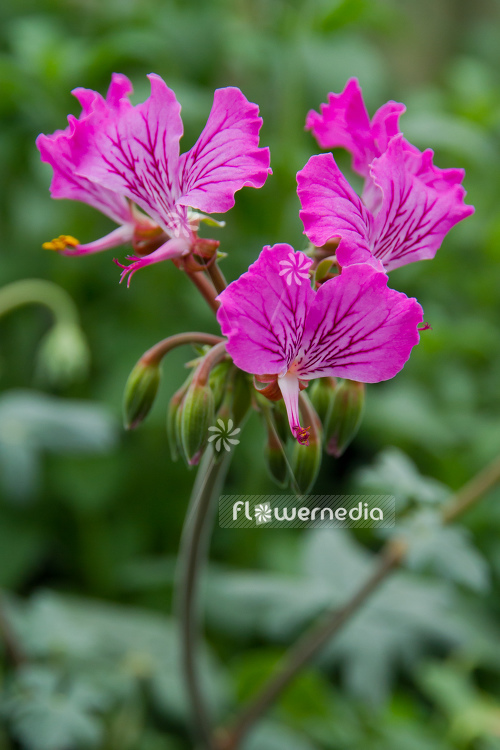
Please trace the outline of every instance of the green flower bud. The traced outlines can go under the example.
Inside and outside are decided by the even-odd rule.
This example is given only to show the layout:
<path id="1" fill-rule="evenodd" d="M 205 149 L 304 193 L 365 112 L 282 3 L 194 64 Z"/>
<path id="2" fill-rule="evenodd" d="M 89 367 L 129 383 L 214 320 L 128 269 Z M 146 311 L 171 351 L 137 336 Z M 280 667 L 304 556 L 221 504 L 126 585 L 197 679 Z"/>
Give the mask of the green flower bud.
<path id="1" fill-rule="evenodd" d="M 157 393 L 161 375 L 159 364 L 150 363 L 146 364 L 140 359 L 131 372 L 125 386 L 123 408 L 125 429 L 135 429 L 143 420 L 148 414 L 155 400 Z"/>
<path id="2" fill-rule="evenodd" d="M 329 416 L 335 399 L 335 392 L 337 385 L 336 379 L 332 377 L 324 377 L 313 380 L 308 389 L 308 395 L 315 410 L 323 425 L 327 422 Z"/>
<path id="3" fill-rule="evenodd" d="M 83 379 L 88 371 L 90 356 L 88 347 L 83 332 L 77 324 L 70 322 L 58 322 L 50 329 L 41 342 L 37 355 L 36 375 L 41 381 L 52 385 L 54 384 L 65 385 L 72 381 Z"/>
<path id="4" fill-rule="evenodd" d="M 236 367 L 232 383 L 232 402 L 231 407 L 232 415 L 235 425 L 238 426 L 244 419 L 251 405 L 252 391 L 253 389 L 251 376 Z"/>
<path id="5" fill-rule="evenodd" d="M 321 441 L 313 441 L 309 437 L 309 446 L 301 445 L 296 441 L 293 446 L 291 458 L 291 467 L 298 490 L 303 494 L 307 494 L 313 486 L 318 475 L 321 464 L 322 452 Z"/>
<path id="6" fill-rule="evenodd" d="M 221 406 L 224 395 L 228 378 L 228 374 L 232 364 L 230 360 L 223 360 L 214 366 L 210 373 L 209 380 L 209 385 L 214 395 L 214 407 L 216 413 Z"/>
<path id="7" fill-rule="evenodd" d="M 299 400 L 301 417 L 308 426 L 309 434 L 308 445 L 301 445 L 298 441 L 294 441 L 291 457 L 291 468 L 295 482 L 295 489 L 302 494 L 307 494 L 314 485 L 320 469 L 322 456 L 322 432 L 321 423 L 306 393 L 302 392 Z"/>
<path id="8" fill-rule="evenodd" d="M 337 458 L 341 456 L 358 431 L 363 415 L 365 395 L 365 384 L 345 379 L 336 389 L 333 407 L 325 427 L 326 443 L 326 451 Z"/>
<path id="9" fill-rule="evenodd" d="M 189 465 L 194 465 L 198 464 L 208 438 L 208 427 L 213 425 L 215 419 L 214 404 L 214 396 L 208 384 L 201 385 L 194 380 L 189 387 L 181 406 L 180 421 L 182 448 Z"/>
<path id="10" fill-rule="evenodd" d="M 181 450 L 182 452 L 182 446 L 180 428 L 180 420 L 182 403 L 192 378 L 192 372 L 181 387 L 171 397 L 167 411 L 166 428 L 167 434 L 172 460 L 176 461 Z"/>
<path id="11" fill-rule="evenodd" d="M 282 444 L 273 421 L 272 414 L 270 410 L 266 418 L 267 428 L 267 441 L 265 449 L 265 456 L 267 467 L 272 478 L 278 485 L 282 487 L 286 485 L 288 477 L 288 467 L 286 458 L 284 452 L 284 448 Z"/>

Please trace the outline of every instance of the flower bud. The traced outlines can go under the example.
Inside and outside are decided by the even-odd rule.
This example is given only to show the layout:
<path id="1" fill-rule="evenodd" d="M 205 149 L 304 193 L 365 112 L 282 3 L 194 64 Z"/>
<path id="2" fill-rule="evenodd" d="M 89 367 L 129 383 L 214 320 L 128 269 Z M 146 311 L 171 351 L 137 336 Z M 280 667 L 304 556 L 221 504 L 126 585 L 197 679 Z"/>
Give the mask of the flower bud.
<path id="1" fill-rule="evenodd" d="M 145 363 L 140 359 L 131 372 L 125 386 L 123 407 L 124 415 L 124 423 L 126 429 L 135 429 L 143 420 L 148 414 L 153 404 L 156 397 L 160 380 L 161 374 L 159 365 L 154 363 Z"/>
<path id="2" fill-rule="evenodd" d="M 228 374 L 232 364 L 230 360 L 223 360 L 214 366 L 210 373 L 209 380 L 209 385 L 214 395 L 214 407 L 216 413 L 221 405 L 224 396 L 228 378 Z"/>
<path id="3" fill-rule="evenodd" d="M 332 377 L 323 377 L 313 380 L 308 389 L 308 395 L 315 410 L 323 425 L 327 422 L 329 416 L 334 402 L 337 383 L 336 379 Z"/>
<path id="4" fill-rule="evenodd" d="M 194 380 L 189 387 L 181 406 L 180 423 L 181 438 L 183 451 L 187 460 L 190 465 L 197 465 L 200 459 L 208 437 L 208 427 L 214 424 L 214 396 L 208 384 L 202 385 Z"/>
<path id="5" fill-rule="evenodd" d="M 291 457 L 291 468 L 295 482 L 295 490 L 303 494 L 307 494 L 316 480 L 321 465 L 322 451 L 322 431 L 320 421 L 309 399 L 304 392 L 300 395 L 300 409 L 303 420 L 307 423 L 309 436 L 307 445 L 301 445 L 298 441 L 294 441 Z"/>
<path id="6" fill-rule="evenodd" d="M 234 376 L 232 382 L 232 400 L 231 409 L 234 422 L 236 426 L 240 425 L 248 412 L 251 405 L 252 391 L 253 389 L 251 376 L 239 369 L 235 368 Z"/>
<path id="7" fill-rule="evenodd" d="M 167 411 L 166 428 L 167 434 L 172 460 L 176 461 L 182 448 L 180 425 L 181 405 L 191 381 L 192 374 L 191 372 L 188 378 L 181 387 L 173 395 L 170 400 Z"/>
<path id="8" fill-rule="evenodd" d="M 276 483 L 282 487 L 286 485 L 288 476 L 288 467 L 283 445 L 279 437 L 275 426 L 273 422 L 272 414 L 270 412 L 266 418 L 267 428 L 267 443 L 265 449 L 265 456 L 267 467 L 271 476 Z"/>
<path id="9" fill-rule="evenodd" d="M 365 390 L 365 384 L 349 380 L 345 380 L 337 386 L 332 410 L 325 426 L 326 444 L 327 453 L 337 458 L 341 456 L 356 434 L 359 428 L 364 410 Z"/>
<path id="10" fill-rule="evenodd" d="M 89 351 L 83 332 L 77 324 L 65 321 L 56 323 L 45 336 L 40 345 L 37 355 L 37 377 L 44 383 L 64 385 L 74 380 L 80 380 L 87 374 L 90 356 Z"/>

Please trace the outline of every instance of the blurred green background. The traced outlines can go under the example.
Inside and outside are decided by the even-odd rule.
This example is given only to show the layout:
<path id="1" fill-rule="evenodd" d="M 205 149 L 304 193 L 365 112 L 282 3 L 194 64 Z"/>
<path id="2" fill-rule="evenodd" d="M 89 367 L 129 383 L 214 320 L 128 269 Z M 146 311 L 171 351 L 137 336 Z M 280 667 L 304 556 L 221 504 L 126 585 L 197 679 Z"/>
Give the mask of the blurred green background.
<path id="1" fill-rule="evenodd" d="M 230 280 L 245 270 L 265 244 L 283 241 L 304 249 L 294 175 L 318 148 L 304 128 L 305 114 L 357 75 L 370 113 L 390 98 L 408 105 L 401 124 L 406 137 L 420 148 L 433 147 L 439 167 L 466 167 L 465 187 L 477 214 L 453 229 L 434 261 L 415 264 L 391 273 L 391 286 L 418 298 L 432 327 L 395 381 L 368 387 L 366 416 L 358 436 L 341 461 L 326 457 L 314 491 L 327 494 L 370 490 L 395 493 L 400 507 L 421 508 L 408 568 L 396 574 L 316 663 L 294 683 L 244 746 L 257 750 L 431 750 L 500 748 L 499 491 L 491 492 L 458 529 L 440 530 L 433 509 L 500 452 L 500 270 L 500 4 L 494 0 L 469 3 L 464 0 L 199 0 L 3 0 L 0 11 L 1 286 L 25 278 L 47 279 L 63 287 L 76 302 L 90 347 L 91 371 L 77 382 L 53 383 L 37 362 L 37 348 L 51 327 L 51 314 L 41 306 L 28 306 L 0 318 L 0 576 L 4 613 L 27 655 L 27 663 L 14 671 L 5 652 L 0 667 L 0 749 L 174 750 L 190 747 L 186 705 L 177 662 L 176 629 L 170 613 L 175 558 L 194 473 L 170 459 L 164 427 L 167 399 L 184 379 L 187 350 L 175 351 L 166 361 L 160 398 L 148 420 L 134 434 L 121 431 L 121 398 L 126 377 L 139 356 L 159 339 L 184 330 L 218 331 L 214 318 L 185 279 L 168 263 L 137 273 L 129 290 L 119 285 L 113 254 L 122 259 L 126 250 L 77 259 L 41 250 L 41 243 L 65 232 L 87 243 L 111 230 L 111 222 L 86 205 L 49 199 L 50 167 L 41 163 L 34 142 L 38 133 L 65 127 L 67 113 L 80 111 L 69 90 L 80 85 L 105 93 L 113 70 L 127 74 L 135 84 L 134 102 L 148 96 L 147 72 L 158 72 L 175 91 L 183 109 L 185 151 L 194 143 L 209 114 L 214 87 L 235 85 L 260 106 L 264 121 L 260 144 L 270 146 L 274 173 L 261 190 L 241 190 L 222 230 L 212 230 L 228 256 L 222 268 Z M 204 671 L 215 717 L 222 722 L 262 682 L 286 647 L 324 606 L 340 604 L 366 574 L 381 540 L 374 533 L 215 529 L 206 590 L 208 629 Z M 231 493 L 275 493 L 263 460 L 264 428 L 254 414 L 246 425 L 225 485 Z M 339 152 L 339 163 L 349 172 L 349 158 Z"/>

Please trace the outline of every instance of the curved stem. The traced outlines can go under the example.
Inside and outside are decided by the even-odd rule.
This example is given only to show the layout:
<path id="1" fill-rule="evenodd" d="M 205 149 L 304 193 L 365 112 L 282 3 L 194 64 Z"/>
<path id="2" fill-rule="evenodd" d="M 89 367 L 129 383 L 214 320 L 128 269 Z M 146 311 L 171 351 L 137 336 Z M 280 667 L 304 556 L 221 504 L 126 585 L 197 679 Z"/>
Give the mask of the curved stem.
<path id="1" fill-rule="evenodd" d="M 187 344 L 205 344 L 213 346 L 225 341 L 222 337 L 201 332 L 185 332 L 187 333 L 178 334 L 171 336 L 157 343 L 143 354 L 139 360 L 146 365 L 159 364 L 165 355 L 173 349 L 179 346 Z"/>
<path id="2" fill-rule="evenodd" d="M 79 318 L 77 309 L 72 299 L 63 289 L 53 282 L 40 279 L 24 279 L 7 285 L 0 289 L 0 316 L 27 304 L 40 304 L 49 308 L 57 322 L 62 321 L 79 325 Z"/>
<path id="3" fill-rule="evenodd" d="M 243 710 L 232 726 L 226 730 L 221 730 L 217 738 L 216 750 L 237 750 L 242 740 L 255 723 L 268 709 L 299 672 L 341 628 L 379 586 L 400 564 L 404 560 L 408 547 L 407 540 L 395 538 L 384 546 L 379 556 L 379 563 L 370 577 L 342 608 L 325 614 L 322 620 L 305 633 L 288 652 L 275 673 Z M 455 494 L 454 498 L 445 508 L 442 513 L 443 523 L 448 523 L 456 519 L 471 507 L 489 490 L 500 481 L 500 456 Z"/>
<path id="4" fill-rule="evenodd" d="M 229 462 L 228 453 L 218 461 L 211 446 L 206 451 L 201 461 L 192 493 L 189 507 L 184 526 L 179 557 L 179 573 L 177 585 L 177 606 L 179 611 L 182 666 L 191 710 L 196 738 L 204 750 L 210 750 L 213 746 L 211 736 L 212 723 L 203 688 L 200 681 L 199 660 L 200 617 L 197 605 L 197 598 L 200 576 L 205 562 L 213 512 L 215 508 L 215 500 L 221 489 Z"/>
<path id="5" fill-rule="evenodd" d="M 227 282 L 220 268 L 217 263 L 217 259 L 215 261 L 207 266 L 207 271 L 213 283 L 216 290 L 219 294 L 227 288 Z"/>
<path id="6" fill-rule="evenodd" d="M 208 382 L 210 375 L 210 373 L 214 366 L 226 356 L 226 345 L 227 341 L 223 339 L 209 350 L 202 359 L 195 372 L 193 378 L 193 382 L 200 386 L 205 386 Z"/>
<path id="7" fill-rule="evenodd" d="M 199 271 L 191 272 L 186 271 L 188 278 L 194 283 L 214 313 L 216 313 L 219 307 L 219 303 L 216 300 L 217 293 L 211 281 L 203 274 L 205 273 Z"/>

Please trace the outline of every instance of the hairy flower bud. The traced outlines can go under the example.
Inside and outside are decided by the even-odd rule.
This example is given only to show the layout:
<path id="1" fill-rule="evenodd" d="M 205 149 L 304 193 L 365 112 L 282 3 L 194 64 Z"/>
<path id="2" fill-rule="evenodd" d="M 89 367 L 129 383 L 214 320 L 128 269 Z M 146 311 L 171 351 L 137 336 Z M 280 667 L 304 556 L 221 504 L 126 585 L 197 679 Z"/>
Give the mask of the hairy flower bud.
<path id="1" fill-rule="evenodd" d="M 328 419 L 334 402 L 337 383 L 336 379 L 332 377 L 324 377 L 316 379 L 312 382 L 308 390 L 308 394 L 312 404 L 322 423 L 324 425 Z"/>
<path id="2" fill-rule="evenodd" d="M 365 390 L 365 384 L 350 380 L 345 380 L 336 387 L 334 402 L 329 418 L 325 424 L 326 446 L 327 453 L 337 458 L 341 456 L 356 434 L 359 428 L 364 410 Z"/>
<path id="3" fill-rule="evenodd" d="M 225 392 L 228 378 L 228 374 L 232 364 L 230 360 L 223 360 L 214 366 L 210 373 L 209 381 L 209 385 L 214 395 L 214 407 L 216 413 L 221 405 Z"/>
<path id="4" fill-rule="evenodd" d="M 297 441 L 294 442 L 291 457 L 291 468 L 296 485 L 295 489 L 301 491 L 299 492 L 306 495 L 315 483 L 321 465 L 322 451 L 322 431 L 320 421 L 310 401 L 306 395 L 302 393 L 300 399 L 300 407 L 303 420 L 308 424 L 308 444 L 301 444 Z"/>
<path id="5" fill-rule="evenodd" d="M 265 448 L 265 456 L 267 467 L 272 478 L 280 486 L 286 486 L 288 475 L 288 467 L 283 445 L 281 441 L 273 421 L 272 414 L 268 413 L 266 420 L 267 428 L 267 442 Z"/>
<path id="6" fill-rule="evenodd" d="M 125 429 L 135 429 L 143 420 L 148 414 L 155 400 L 157 393 L 161 375 L 159 364 L 139 360 L 131 372 L 125 386 L 123 408 Z"/>
<path id="7" fill-rule="evenodd" d="M 202 385 L 194 380 L 189 387 L 182 403 L 180 418 L 180 427 L 182 446 L 186 459 L 190 465 L 197 465 L 199 461 L 208 437 L 208 427 L 214 424 L 214 395 L 208 384 Z"/>
<path id="8" fill-rule="evenodd" d="M 192 372 L 180 388 L 174 393 L 170 400 L 167 411 L 166 426 L 167 436 L 169 444 L 172 460 L 176 461 L 180 452 L 182 451 L 182 445 L 180 427 L 181 406 L 186 393 L 192 378 Z"/>

